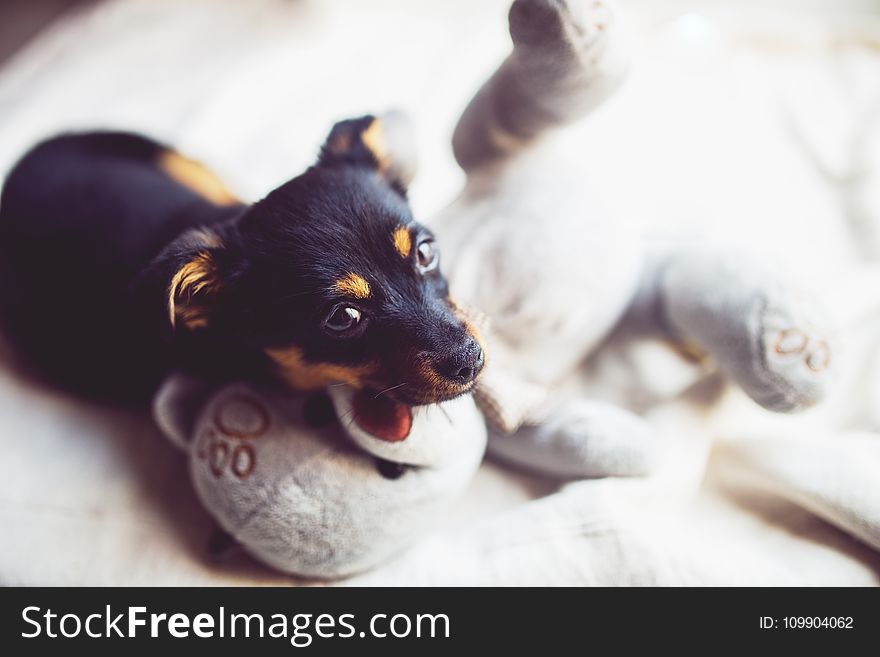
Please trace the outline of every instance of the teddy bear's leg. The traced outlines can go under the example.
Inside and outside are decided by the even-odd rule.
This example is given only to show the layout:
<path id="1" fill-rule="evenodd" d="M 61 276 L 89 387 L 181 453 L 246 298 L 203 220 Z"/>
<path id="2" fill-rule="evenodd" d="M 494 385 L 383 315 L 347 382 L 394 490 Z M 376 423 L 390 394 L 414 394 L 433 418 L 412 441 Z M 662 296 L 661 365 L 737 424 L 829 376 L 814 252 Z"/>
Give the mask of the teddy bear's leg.
<path id="1" fill-rule="evenodd" d="M 674 248 L 657 255 L 647 269 L 642 286 L 628 318 L 645 327 L 653 326 L 678 341 L 702 348 L 716 360 L 721 370 L 739 384 L 750 397 L 763 407 L 778 412 L 791 412 L 812 406 L 822 399 L 832 378 L 833 355 L 829 335 L 829 318 L 818 302 L 780 280 L 759 263 L 738 253 L 712 248 Z"/>
<path id="2" fill-rule="evenodd" d="M 548 419 L 536 424 L 525 424 L 512 434 L 491 433 L 488 450 L 493 456 L 524 468 L 563 478 L 647 475 L 654 470 L 659 453 L 660 440 L 648 422 L 624 409 L 605 402 L 583 400 L 579 399 L 562 403 L 544 416 Z"/>
<path id="3" fill-rule="evenodd" d="M 472 100 L 460 119 L 453 137 L 453 148 L 457 161 L 467 172 L 480 165 L 512 155 L 534 141 L 549 129 L 571 123 L 584 116 L 614 91 L 623 77 L 627 63 L 610 0 L 515 0 L 509 14 L 510 31 L 514 46 L 513 51 Z"/>

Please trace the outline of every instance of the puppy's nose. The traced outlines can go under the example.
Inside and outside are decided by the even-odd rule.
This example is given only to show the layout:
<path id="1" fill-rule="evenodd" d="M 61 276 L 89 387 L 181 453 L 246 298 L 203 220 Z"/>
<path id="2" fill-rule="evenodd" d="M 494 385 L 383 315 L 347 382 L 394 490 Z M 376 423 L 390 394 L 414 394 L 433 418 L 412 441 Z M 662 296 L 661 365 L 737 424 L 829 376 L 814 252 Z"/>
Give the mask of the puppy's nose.
<path id="1" fill-rule="evenodd" d="M 466 342 L 454 353 L 440 362 L 437 367 L 438 373 L 457 384 L 466 385 L 475 380 L 482 370 L 485 362 L 485 358 L 483 350 L 479 343 L 473 338 L 468 338 Z"/>

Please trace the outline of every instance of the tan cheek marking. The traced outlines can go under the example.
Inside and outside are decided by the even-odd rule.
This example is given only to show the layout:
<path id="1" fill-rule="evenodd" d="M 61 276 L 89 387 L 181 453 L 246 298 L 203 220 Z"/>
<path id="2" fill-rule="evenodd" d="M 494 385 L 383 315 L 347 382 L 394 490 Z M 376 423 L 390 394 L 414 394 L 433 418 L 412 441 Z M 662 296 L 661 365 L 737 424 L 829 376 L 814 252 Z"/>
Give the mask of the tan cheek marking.
<path id="1" fill-rule="evenodd" d="M 432 392 L 443 393 L 451 391 L 455 386 L 438 374 L 434 368 L 428 362 L 421 362 L 418 367 L 417 371 L 422 380 L 428 384 L 429 388 Z"/>
<path id="2" fill-rule="evenodd" d="M 353 273 L 349 273 L 344 277 L 335 282 L 335 288 L 338 293 L 360 299 L 365 299 L 370 297 L 371 293 L 371 289 L 369 283 L 362 277 Z"/>
<path id="3" fill-rule="evenodd" d="M 297 347 L 267 349 L 266 353 L 279 367 L 281 376 L 293 388 L 299 390 L 310 390 L 319 389 L 333 383 L 346 383 L 358 388 L 362 387 L 364 378 L 374 373 L 375 369 L 374 365 L 348 366 L 326 363 L 309 363 L 304 360 L 301 350 Z"/>
<path id="4" fill-rule="evenodd" d="M 159 167 L 174 180 L 215 205 L 222 206 L 234 205 L 240 203 L 239 199 L 229 191 L 220 179 L 203 165 L 176 152 L 171 150 L 163 152 L 159 159 Z"/>
<path id="5" fill-rule="evenodd" d="M 390 165 L 381 122 L 379 119 L 374 119 L 370 125 L 361 135 L 361 140 L 366 148 L 372 153 L 376 160 L 380 171 L 384 171 Z"/>
<path id="6" fill-rule="evenodd" d="M 210 255 L 206 252 L 201 252 L 181 267 L 172 278 L 169 286 L 168 307 L 170 326 L 175 327 L 178 317 L 186 327 L 193 329 L 205 327 L 208 322 L 208 309 L 205 303 L 194 298 L 201 293 L 212 293 L 219 287 L 215 267 Z"/>
<path id="7" fill-rule="evenodd" d="M 411 237 L 407 228 L 401 226 L 396 229 L 393 234 L 393 240 L 395 248 L 402 258 L 408 258 L 412 247 Z"/>
<path id="8" fill-rule="evenodd" d="M 416 372 L 421 382 L 427 386 L 427 392 L 431 393 L 436 396 L 454 394 L 460 393 L 468 388 L 468 385 L 462 385 L 451 382 L 436 371 L 430 363 L 426 362 L 420 362 L 416 368 Z M 431 396 L 425 396 L 425 402 L 431 401 Z"/>

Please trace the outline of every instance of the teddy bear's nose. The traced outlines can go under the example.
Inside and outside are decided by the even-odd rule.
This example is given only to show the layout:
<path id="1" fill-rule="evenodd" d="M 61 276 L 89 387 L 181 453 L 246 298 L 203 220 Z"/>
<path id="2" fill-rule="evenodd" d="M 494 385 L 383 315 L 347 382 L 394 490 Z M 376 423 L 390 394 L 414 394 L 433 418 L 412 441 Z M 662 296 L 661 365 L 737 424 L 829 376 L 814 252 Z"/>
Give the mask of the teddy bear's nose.
<path id="1" fill-rule="evenodd" d="M 477 378 L 485 365 L 485 356 L 481 345 L 474 339 L 469 337 L 460 348 L 450 356 L 441 361 L 436 368 L 439 374 L 459 385 L 467 385 Z"/>

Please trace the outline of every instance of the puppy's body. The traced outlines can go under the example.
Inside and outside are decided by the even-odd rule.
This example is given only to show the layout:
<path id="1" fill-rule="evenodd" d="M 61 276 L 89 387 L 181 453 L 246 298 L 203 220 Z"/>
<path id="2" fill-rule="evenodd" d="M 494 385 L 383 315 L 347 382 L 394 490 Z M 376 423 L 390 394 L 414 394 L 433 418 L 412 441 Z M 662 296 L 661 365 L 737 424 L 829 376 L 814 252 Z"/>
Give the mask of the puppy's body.
<path id="1" fill-rule="evenodd" d="M 156 142 L 127 133 L 96 133 L 61 136 L 38 145 L 20 161 L 6 180 L 0 202 L 0 315 L 16 350 L 52 380 L 79 391 L 128 398 L 149 394 L 172 366 L 218 377 L 273 377 L 299 390 L 340 382 L 380 389 L 401 384 L 402 395 L 408 402 L 436 401 L 468 390 L 482 365 L 482 351 L 448 300 L 445 279 L 420 263 L 432 241 L 410 216 L 401 181 L 376 142 L 377 120 L 368 117 L 336 124 L 317 165 L 250 206 L 237 202 L 208 171 Z"/>
<path id="2" fill-rule="evenodd" d="M 214 226 L 243 211 L 240 204 L 217 205 L 176 180 L 163 164 L 179 156 L 151 140 L 125 133 L 94 133 L 63 136 L 41 143 L 22 159 L 7 179 L 0 203 L 0 251 L 2 316 L 10 338 L 24 357 L 52 379 L 85 392 L 126 396 L 148 392 L 171 363 L 170 345 L 161 321 L 161 295 L 133 292 L 135 279 L 168 243 L 186 230 L 201 225 Z"/>

